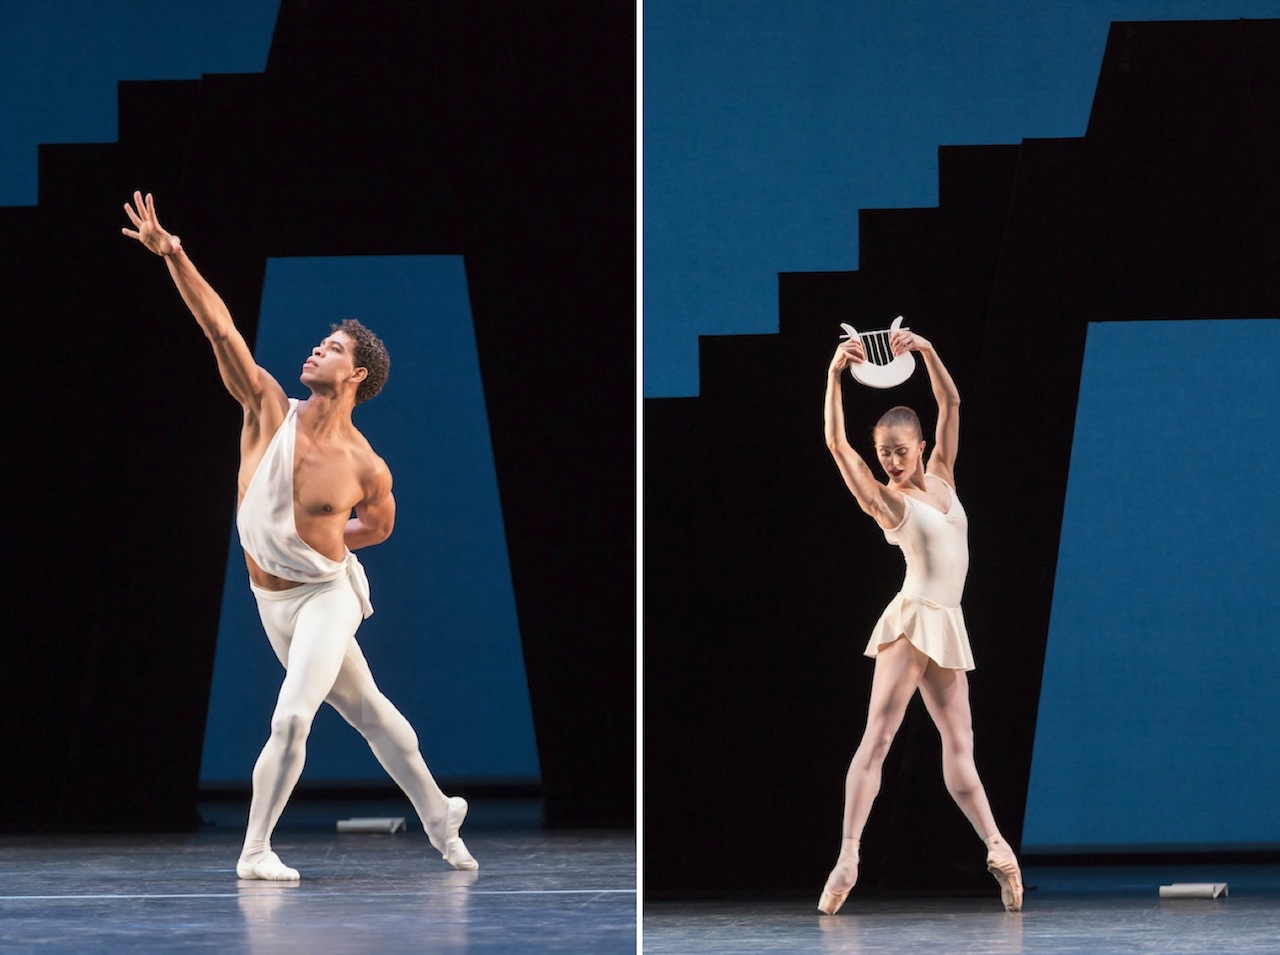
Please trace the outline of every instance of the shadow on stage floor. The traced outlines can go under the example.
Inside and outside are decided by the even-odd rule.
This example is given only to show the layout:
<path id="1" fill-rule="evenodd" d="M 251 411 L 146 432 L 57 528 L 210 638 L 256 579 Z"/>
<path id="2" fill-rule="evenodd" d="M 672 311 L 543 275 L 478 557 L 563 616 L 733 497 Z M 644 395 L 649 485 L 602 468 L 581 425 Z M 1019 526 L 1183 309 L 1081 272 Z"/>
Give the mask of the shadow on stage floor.
<path id="1" fill-rule="evenodd" d="M 955 952 L 1012 955 L 1125 953 L 1129 955 L 1268 953 L 1280 952 L 1280 865 L 1177 866 L 1038 867 L 1025 870 L 1029 890 L 1022 913 L 1004 913 L 993 880 L 991 898 L 887 898 L 852 895 L 835 918 L 818 915 L 815 906 L 820 886 L 815 886 L 811 898 L 746 901 L 647 901 L 644 906 L 643 944 L 646 955 L 768 953 L 854 955 L 870 953 Z M 1228 898 L 1160 900 L 1158 886 L 1177 882 L 1228 882 Z"/>
<path id="2" fill-rule="evenodd" d="M 635 952 L 636 940 L 636 851 L 631 830 L 543 830 L 536 801 L 475 800 L 462 833 L 481 867 L 478 873 L 448 868 L 414 824 L 409 804 L 380 800 L 368 803 L 296 802 L 288 808 L 272 843 L 283 859 L 301 872 L 302 882 L 293 885 L 238 881 L 234 872 L 247 806 L 233 802 L 202 805 L 203 828 L 190 834 L 0 835 L 0 951 L 54 953 L 207 951 L 221 953 L 575 952 Z M 410 829 L 398 834 L 337 834 L 336 820 L 359 816 L 405 816 Z"/>

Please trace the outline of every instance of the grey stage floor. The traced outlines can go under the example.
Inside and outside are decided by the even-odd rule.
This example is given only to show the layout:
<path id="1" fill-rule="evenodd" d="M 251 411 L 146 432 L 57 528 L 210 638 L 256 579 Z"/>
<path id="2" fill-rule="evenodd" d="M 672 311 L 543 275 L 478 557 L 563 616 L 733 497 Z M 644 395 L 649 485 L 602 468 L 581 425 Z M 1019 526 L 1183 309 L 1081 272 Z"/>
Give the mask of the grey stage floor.
<path id="1" fill-rule="evenodd" d="M 296 804 L 288 809 L 273 843 L 284 860 L 301 871 L 303 882 L 292 885 L 237 881 L 234 872 L 245 809 L 239 805 L 205 807 L 208 824 L 196 833 L 176 835 L 0 836 L 0 953 L 67 953 L 336 953 L 630 953 L 636 950 L 637 920 L 635 839 L 629 830 L 542 830 L 534 803 L 474 802 L 462 834 L 482 867 L 478 873 L 451 870 L 418 829 L 395 835 L 338 835 L 335 820 L 352 816 L 409 815 L 408 804 L 378 802 L 373 804 Z"/>
<path id="2" fill-rule="evenodd" d="M 819 916 L 814 907 L 817 898 L 750 901 L 645 902 L 642 946 L 648 955 L 770 953 L 845 955 L 906 952 L 1083 955 L 1118 953 L 1141 955 L 1280 953 L 1280 867 L 1234 865 L 1203 867 L 1149 866 L 1030 868 L 1025 873 L 1030 890 L 1022 913 L 1004 913 L 993 886 L 992 898 L 886 899 L 852 896 L 836 917 Z M 1159 900 L 1158 886 L 1175 882 L 1228 882 L 1230 897 L 1223 899 Z"/>

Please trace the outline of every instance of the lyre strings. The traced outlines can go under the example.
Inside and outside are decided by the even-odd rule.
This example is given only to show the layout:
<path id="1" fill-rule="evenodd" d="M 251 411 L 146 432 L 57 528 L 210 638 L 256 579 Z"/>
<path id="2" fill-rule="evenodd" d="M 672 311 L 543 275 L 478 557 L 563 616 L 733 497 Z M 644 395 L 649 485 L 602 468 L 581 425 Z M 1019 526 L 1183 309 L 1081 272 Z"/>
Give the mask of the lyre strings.
<path id="1" fill-rule="evenodd" d="M 887 365 L 895 359 L 890 346 L 890 338 L 891 330 L 886 329 L 871 332 L 859 333 L 859 338 L 863 345 L 867 361 L 877 365 Z"/>

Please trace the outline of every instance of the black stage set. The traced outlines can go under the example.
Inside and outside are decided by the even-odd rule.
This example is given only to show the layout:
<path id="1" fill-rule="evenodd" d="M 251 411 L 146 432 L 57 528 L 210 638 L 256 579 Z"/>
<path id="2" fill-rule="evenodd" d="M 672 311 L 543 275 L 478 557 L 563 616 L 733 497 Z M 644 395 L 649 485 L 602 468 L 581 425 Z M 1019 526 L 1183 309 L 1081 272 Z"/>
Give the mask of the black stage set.
<path id="1" fill-rule="evenodd" d="M 0 737 L 7 772 L 0 803 L 0 949 L 54 951 L 209 949 L 213 951 L 632 950 L 635 937 L 635 270 L 635 10 L 631 3 L 282 0 L 265 73 L 119 84 L 119 142 L 40 147 L 38 205 L 0 210 L 6 253 L 0 263 L 4 324 L 18 355 L 5 488 L 21 513 L 9 542 L 10 619 L 3 628 L 0 676 L 10 691 Z M 200 803 L 199 772 L 236 470 L 239 411 L 223 391 L 205 343 L 165 275 L 119 235 L 123 203 L 139 188 L 157 194 L 170 221 L 197 237 L 199 263 L 253 345 L 266 260 L 277 255 L 460 254 L 465 262 L 542 777 L 536 806 L 446 780 L 476 803 L 466 833 L 484 868 L 473 881 L 447 868 L 419 835 L 357 842 L 333 834 L 334 811 L 312 824 L 305 800 L 288 809 L 276 839 L 294 843 L 306 880 L 293 891 L 238 887 L 232 870 L 244 806 Z"/>
<path id="2" fill-rule="evenodd" d="M 886 951 L 1135 952 L 1275 950 L 1280 931 L 1280 880 L 1273 855 L 1098 858 L 1101 868 L 1045 869 L 1061 859 L 1026 859 L 1031 890 L 1022 915 L 1004 914 L 975 836 L 944 790 L 936 731 L 916 700 L 885 766 L 884 785 L 863 838 L 860 882 L 839 916 L 821 922 L 814 905 L 837 851 L 844 774 L 865 720 L 870 681 L 861 647 L 884 603 L 846 598 L 850 593 L 893 594 L 902 575 L 877 529 L 852 504 L 821 439 L 822 374 L 849 315 L 923 316 L 964 397 L 963 467 L 973 563 L 963 603 L 980 668 L 970 675 L 979 767 L 1004 834 L 1020 844 L 1086 327 L 1090 321 L 1280 317 L 1280 21 L 1113 23 L 1085 137 L 939 149 L 939 207 L 862 211 L 857 272 L 780 275 L 778 335 L 703 337 L 700 397 L 644 402 L 644 856 L 645 944 L 651 951 Z M 1225 862 L 1264 864 L 1240 873 L 1229 900 L 1159 905 L 1155 895 L 1161 876 L 1183 881 Z M 932 410 L 926 375 L 917 374 L 889 401 Z M 1177 862 L 1173 869 L 1125 875 L 1111 864 Z M 1145 928 L 1131 937 L 1117 927 L 1137 920 Z"/>

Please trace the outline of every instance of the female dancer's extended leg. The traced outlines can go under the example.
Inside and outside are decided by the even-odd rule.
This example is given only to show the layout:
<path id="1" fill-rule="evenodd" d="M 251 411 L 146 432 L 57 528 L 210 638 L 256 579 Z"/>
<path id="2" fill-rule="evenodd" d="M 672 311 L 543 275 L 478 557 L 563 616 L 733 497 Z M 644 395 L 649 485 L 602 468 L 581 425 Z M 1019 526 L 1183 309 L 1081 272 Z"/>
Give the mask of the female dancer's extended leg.
<path id="1" fill-rule="evenodd" d="M 836 864 L 829 876 L 819 902 L 819 909 L 826 914 L 834 914 L 841 906 L 857 879 L 859 843 L 871 806 L 880 788 L 883 763 L 904 716 L 907 707 L 926 669 L 929 659 L 903 636 L 893 643 L 880 649 L 876 657 L 867 722 L 862 739 L 852 759 L 846 778 L 841 850 Z"/>
<path id="2" fill-rule="evenodd" d="M 931 662 L 927 667 L 919 684 L 922 699 L 941 736 L 944 781 L 951 796 L 988 848 L 988 868 L 1000 884 L 1002 900 L 1008 911 L 1020 911 L 1023 892 L 1020 870 L 1015 855 L 998 830 L 974 761 L 974 743 L 967 677 L 964 671 L 944 669 Z"/>

